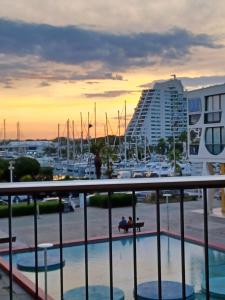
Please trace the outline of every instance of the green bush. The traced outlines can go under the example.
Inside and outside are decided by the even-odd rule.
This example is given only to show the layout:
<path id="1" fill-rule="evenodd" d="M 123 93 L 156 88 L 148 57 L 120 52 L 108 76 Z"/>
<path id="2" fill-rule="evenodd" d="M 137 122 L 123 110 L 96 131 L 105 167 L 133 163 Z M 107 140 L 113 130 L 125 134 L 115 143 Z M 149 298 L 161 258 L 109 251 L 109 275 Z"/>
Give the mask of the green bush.
<path id="1" fill-rule="evenodd" d="M 35 211 L 34 205 L 33 203 L 31 204 L 21 203 L 23 204 L 13 204 L 12 207 L 12 214 L 15 218 L 15 216 L 20 216 L 33 215 Z M 38 203 L 39 209 L 39 213 L 42 214 L 46 214 L 59 212 L 60 205 L 57 200 L 54 202 L 40 202 Z M 0 218 L 4 218 L 9 216 L 8 206 L 0 206 Z"/>
<path id="2" fill-rule="evenodd" d="M 132 204 L 132 194 L 120 193 L 115 193 L 110 196 L 111 202 L 111 207 L 118 207 L 131 206 Z M 108 195 L 105 195 L 98 194 L 91 196 L 89 199 L 89 205 L 103 208 L 108 208 Z M 135 204 L 136 202 L 136 196 L 135 198 Z"/>

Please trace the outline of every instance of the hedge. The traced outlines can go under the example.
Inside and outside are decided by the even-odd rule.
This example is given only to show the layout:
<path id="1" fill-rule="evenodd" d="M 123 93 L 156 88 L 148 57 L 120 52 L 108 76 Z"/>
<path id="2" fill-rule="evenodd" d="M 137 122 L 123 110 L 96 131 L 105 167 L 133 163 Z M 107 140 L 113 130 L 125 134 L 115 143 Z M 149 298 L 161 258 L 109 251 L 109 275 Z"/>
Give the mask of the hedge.
<path id="1" fill-rule="evenodd" d="M 23 204 L 13 204 L 12 207 L 12 216 L 20 216 L 33 215 L 35 211 L 34 205 L 33 203 L 31 204 L 21 203 Z M 46 214 L 59 212 L 60 205 L 58 201 L 52 202 L 54 201 L 50 202 L 40 202 L 38 203 L 39 209 L 39 213 L 42 214 Z M 0 218 L 4 218 L 9 216 L 8 206 L 7 205 L 5 206 L 0 206 Z"/>
<path id="2" fill-rule="evenodd" d="M 115 193 L 110 196 L 111 200 L 111 207 L 120 207 L 131 206 L 132 204 L 132 194 L 120 193 Z M 98 194 L 91 196 L 89 199 L 89 206 L 94 206 L 104 208 L 108 208 L 108 195 L 105 195 Z M 136 196 L 135 198 L 135 204 L 136 202 Z"/>

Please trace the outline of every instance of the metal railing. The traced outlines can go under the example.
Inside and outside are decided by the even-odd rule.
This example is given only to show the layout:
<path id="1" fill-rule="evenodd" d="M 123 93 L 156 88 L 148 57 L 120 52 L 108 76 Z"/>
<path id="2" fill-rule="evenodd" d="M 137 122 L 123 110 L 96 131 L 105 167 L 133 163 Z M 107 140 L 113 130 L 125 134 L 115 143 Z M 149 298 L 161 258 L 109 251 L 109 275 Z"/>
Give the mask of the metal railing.
<path id="1" fill-rule="evenodd" d="M 204 244 L 205 278 L 205 291 L 206 299 L 210 299 L 209 286 L 209 259 L 208 252 L 209 248 L 208 241 L 208 223 L 207 200 L 207 188 L 221 188 L 225 186 L 225 176 L 204 176 L 202 177 L 177 177 L 157 178 L 106 180 L 73 181 L 45 182 L 9 183 L 2 183 L 0 186 L 0 195 L 8 195 L 8 203 L 9 213 L 8 222 L 9 244 L 8 248 L 9 262 L 9 299 L 13 300 L 13 267 L 12 226 L 12 204 L 10 200 L 12 195 L 27 194 L 32 195 L 34 203 L 34 213 L 33 217 L 34 227 L 35 274 L 35 284 L 34 299 L 41 299 L 39 293 L 38 270 L 38 223 L 37 196 L 41 193 L 49 193 L 54 192 L 59 196 L 61 206 L 63 193 L 71 192 L 84 193 L 84 238 L 85 260 L 85 277 L 86 299 L 88 300 L 89 272 L 88 241 L 88 234 L 87 197 L 87 193 L 94 192 L 108 192 L 108 231 L 109 253 L 109 271 L 110 293 L 110 299 L 113 300 L 113 262 L 112 243 L 113 239 L 112 228 L 112 216 L 111 193 L 120 191 L 132 191 L 132 214 L 133 220 L 136 220 L 136 210 L 135 191 L 156 191 L 156 225 L 157 247 L 158 299 L 162 299 L 162 284 L 161 239 L 160 241 L 161 230 L 160 215 L 161 211 L 159 198 L 161 190 L 173 190 L 175 189 L 180 191 L 180 234 L 181 246 L 180 251 L 181 255 L 182 293 L 183 300 L 186 296 L 185 244 L 184 215 L 184 189 L 203 189 L 204 225 Z M 59 238 L 60 260 L 60 298 L 63 300 L 64 290 L 63 253 L 63 225 L 62 210 L 58 211 L 59 221 Z M 133 267 L 134 281 L 133 283 L 134 299 L 137 299 L 137 257 L 136 240 L 137 238 L 135 225 L 132 230 L 133 244 Z"/>

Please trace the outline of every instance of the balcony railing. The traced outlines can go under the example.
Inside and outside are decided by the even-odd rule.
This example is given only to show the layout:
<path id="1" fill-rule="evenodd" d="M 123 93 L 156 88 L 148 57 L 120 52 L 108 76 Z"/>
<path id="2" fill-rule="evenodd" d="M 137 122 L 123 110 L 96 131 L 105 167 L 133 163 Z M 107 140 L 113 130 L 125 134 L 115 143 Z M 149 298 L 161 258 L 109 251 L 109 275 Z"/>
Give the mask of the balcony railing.
<path id="1" fill-rule="evenodd" d="M 122 191 L 126 192 L 131 191 L 133 196 L 132 207 L 132 214 L 133 220 L 136 220 L 136 208 L 135 193 L 139 191 L 154 191 L 156 195 L 156 201 L 155 205 L 156 213 L 157 264 L 158 292 L 159 299 L 162 299 L 162 268 L 161 253 L 162 253 L 160 236 L 162 232 L 161 217 L 160 192 L 166 190 L 179 190 L 179 219 L 181 248 L 180 246 L 182 283 L 182 298 L 185 299 L 186 295 L 185 242 L 184 207 L 184 194 L 186 189 L 201 189 L 203 202 L 204 228 L 204 237 L 203 241 L 204 251 L 205 293 L 206 299 L 210 299 L 209 286 L 209 263 L 208 218 L 207 189 L 214 188 L 223 188 L 225 185 L 225 176 L 219 176 L 187 177 L 178 177 L 156 178 L 108 180 L 70 181 L 38 182 L 14 183 L 2 183 L 0 186 L 0 195 L 8 195 L 8 205 L 9 211 L 8 224 L 9 242 L 8 246 L 9 264 L 9 300 L 13 299 L 13 286 L 14 282 L 13 265 L 13 246 L 12 235 L 13 227 L 12 206 L 10 198 L 13 195 L 27 194 L 32 196 L 34 203 L 34 214 L 33 218 L 34 232 L 35 272 L 35 289 L 33 292 L 34 299 L 42 299 L 39 293 L 38 268 L 38 206 L 37 197 L 40 193 L 44 193 L 48 194 L 53 192 L 59 196 L 62 205 L 62 198 L 65 193 L 84 193 L 84 208 L 83 206 L 84 220 L 83 224 L 84 236 L 83 240 L 85 255 L 85 277 L 86 299 L 88 299 L 89 273 L 89 265 L 88 246 L 89 242 L 88 233 L 87 194 L 94 192 L 108 192 L 108 235 L 107 240 L 109 244 L 109 273 L 110 299 L 113 300 L 113 254 L 112 243 L 113 239 L 112 222 L 112 208 L 110 195 L 115 192 Z M 63 210 L 58 211 L 59 235 L 60 267 L 60 292 L 59 299 L 63 299 L 64 292 L 64 272 L 63 268 L 64 252 L 63 248 L 64 244 L 63 235 Z M 136 229 L 134 226 L 132 230 L 133 250 L 133 291 L 134 299 L 138 299 L 137 294 L 137 234 Z"/>

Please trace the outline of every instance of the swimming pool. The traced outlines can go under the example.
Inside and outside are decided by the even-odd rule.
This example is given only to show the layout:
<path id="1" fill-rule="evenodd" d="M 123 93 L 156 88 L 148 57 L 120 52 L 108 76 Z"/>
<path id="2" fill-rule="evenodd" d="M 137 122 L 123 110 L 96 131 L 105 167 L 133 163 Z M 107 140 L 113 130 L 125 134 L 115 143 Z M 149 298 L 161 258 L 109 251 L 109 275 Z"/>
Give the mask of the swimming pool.
<path id="1" fill-rule="evenodd" d="M 123 238 L 118 240 L 113 241 L 113 284 L 124 291 L 127 300 L 133 299 L 133 238 Z M 137 276 L 138 284 L 146 281 L 157 280 L 157 241 L 155 235 L 147 236 L 137 237 Z M 77 287 L 85 285 L 85 268 L 84 245 L 64 247 L 63 253 L 65 261 L 64 274 L 64 292 Z M 88 251 L 89 285 L 109 285 L 109 244 L 106 242 L 88 244 Z M 197 293 L 196 299 L 200 300 L 205 299 L 205 295 L 201 291 L 201 287 L 204 282 L 204 249 L 202 246 L 187 242 L 185 242 L 185 259 L 186 283 L 192 285 Z M 162 280 L 181 281 L 181 265 L 180 240 L 162 234 L 161 239 Z M 209 272 L 210 278 L 217 277 L 225 277 L 225 253 L 217 250 L 209 249 Z M 48 272 L 48 293 L 55 299 L 60 299 L 60 272 L 57 270 Z M 34 255 L 34 253 L 20 253 L 13 255 L 13 263 L 15 266 L 18 260 L 28 255 Z M 44 274 L 39 272 L 39 284 L 44 290 Z M 34 273 L 21 272 L 27 277 L 35 283 L 35 277 Z M 51 249 L 48 254 L 59 254 L 59 249 Z M 9 259 L 5 255 L 4 259 Z M 212 297 L 209 299 L 218 299 Z"/>

